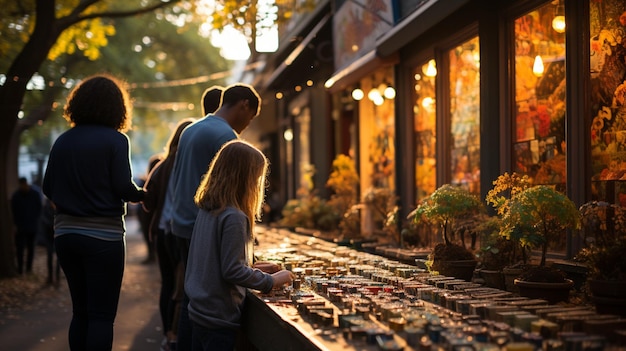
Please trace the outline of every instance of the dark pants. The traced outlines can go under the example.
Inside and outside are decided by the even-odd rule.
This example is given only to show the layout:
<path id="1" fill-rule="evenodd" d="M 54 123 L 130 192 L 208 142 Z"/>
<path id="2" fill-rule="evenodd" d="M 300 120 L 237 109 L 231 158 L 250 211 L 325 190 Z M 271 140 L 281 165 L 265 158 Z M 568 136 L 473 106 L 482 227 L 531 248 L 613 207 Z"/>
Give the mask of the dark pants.
<path id="1" fill-rule="evenodd" d="M 180 316 L 178 329 L 177 342 L 177 351 L 187 351 L 192 350 L 192 325 L 189 319 L 188 310 L 189 299 L 183 288 L 183 296 L 181 304 Z M 177 245 L 180 251 L 180 257 L 186 269 L 188 254 L 189 250 L 190 240 L 176 236 Z"/>
<path id="2" fill-rule="evenodd" d="M 54 261 L 55 251 L 54 244 L 54 238 L 48 240 L 46 243 L 47 255 L 47 266 L 48 276 L 47 280 L 48 284 L 52 284 L 59 285 L 60 269 L 60 263 L 57 257 L 56 264 L 55 266 Z"/>
<path id="3" fill-rule="evenodd" d="M 17 260 L 17 269 L 19 274 L 22 274 L 24 270 L 24 251 L 26 250 L 27 254 L 26 261 L 26 272 L 29 273 L 32 271 L 32 268 L 34 256 L 34 251 L 36 231 L 29 231 L 17 230 L 15 237 L 16 252 Z"/>
<path id="4" fill-rule="evenodd" d="M 161 277 L 161 285 L 159 301 L 159 308 L 162 321 L 164 334 L 170 331 L 177 333 L 177 323 L 179 311 L 180 298 L 176 296 L 176 291 L 179 271 L 180 255 L 174 236 L 170 234 L 166 234 L 163 230 L 157 230 L 155 237 L 156 241 L 155 245 L 157 254 L 159 269 Z"/>
<path id="5" fill-rule="evenodd" d="M 223 328 L 221 329 L 209 329 L 198 324 L 191 322 L 193 326 L 193 346 L 192 351 L 233 351 L 236 343 L 237 334 L 237 330 Z"/>
<path id="6" fill-rule="evenodd" d="M 65 274 L 71 294 L 73 309 L 73 315 L 69 330 L 69 346 L 72 351 L 91 350 L 111 350 L 113 341 L 113 327 L 119 300 L 125 262 L 125 240 L 113 241 L 107 241 L 76 234 L 65 234 L 55 238 L 55 243 L 58 259 Z"/>

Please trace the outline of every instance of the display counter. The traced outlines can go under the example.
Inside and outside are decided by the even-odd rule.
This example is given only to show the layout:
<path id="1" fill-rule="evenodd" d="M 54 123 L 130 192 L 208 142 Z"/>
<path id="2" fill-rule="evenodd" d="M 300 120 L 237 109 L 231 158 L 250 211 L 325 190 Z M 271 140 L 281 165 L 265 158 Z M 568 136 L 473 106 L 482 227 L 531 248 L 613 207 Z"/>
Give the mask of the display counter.
<path id="1" fill-rule="evenodd" d="M 292 286 L 266 294 L 249 291 L 243 318 L 243 330 L 248 341 L 258 350 L 365 350 L 501 350 L 505 344 L 508 350 L 566 350 L 611 350 L 617 331 L 626 329 L 626 319 L 608 315 L 598 315 L 591 307 L 564 304 L 550 305 L 544 300 L 520 297 L 508 292 L 448 277 L 431 274 L 414 266 L 283 230 L 271 229 L 258 234 L 259 246 L 254 250 L 259 259 L 273 261 L 294 272 L 297 276 Z"/>

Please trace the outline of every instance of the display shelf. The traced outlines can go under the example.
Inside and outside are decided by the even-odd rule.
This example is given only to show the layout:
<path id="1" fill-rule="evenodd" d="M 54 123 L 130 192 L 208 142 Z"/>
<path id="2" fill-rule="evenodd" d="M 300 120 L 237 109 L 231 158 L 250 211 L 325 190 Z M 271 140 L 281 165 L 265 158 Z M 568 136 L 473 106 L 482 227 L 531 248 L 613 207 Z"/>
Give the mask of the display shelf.
<path id="1" fill-rule="evenodd" d="M 254 250 L 259 259 L 273 261 L 293 271 L 297 277 L 293 286 L 264 295 L 250 291 L 244 315 L 244 329 L 248 338 L 258 350 L 406 350 L 499 350 L 505 345 L 510 349 L 530 350 L 555 349 L 557 344 L 575 348 L 586 344 L 584 350 L 611 349 L 618 330 L 623 329 L 626 321 L 616 316 L 599 315 L 589 307 L 566 304 L 552 305 L 543 300 L 524 298 L 508 292 L 448 277 L 430 274 L 418 267 L 369 253 L 361 252 L 312 237 L 299 235 L 285 230 L 266 230 L 258 235 L 259 246 Z M 606 327 L 602 332 L 598 332 L 598 326 Z"/>

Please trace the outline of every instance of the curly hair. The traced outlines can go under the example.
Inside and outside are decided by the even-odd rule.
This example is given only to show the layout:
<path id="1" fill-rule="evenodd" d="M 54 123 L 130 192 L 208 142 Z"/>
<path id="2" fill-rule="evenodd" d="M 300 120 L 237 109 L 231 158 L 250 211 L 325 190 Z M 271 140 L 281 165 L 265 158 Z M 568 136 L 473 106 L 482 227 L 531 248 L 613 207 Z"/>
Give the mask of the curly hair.
<path id="1" fill-rule="evenodd" d="M 127 84 L 123 81 L 110 75 L 104 74 L 99 74 L 87 78 L 77 85 L 69 94 L 64 110 L 63 116 L 72 126 L 83 125 L 100 125 L 110 127 L 122 132 L 129 130 L 131 128 L 132 110 Z"/>

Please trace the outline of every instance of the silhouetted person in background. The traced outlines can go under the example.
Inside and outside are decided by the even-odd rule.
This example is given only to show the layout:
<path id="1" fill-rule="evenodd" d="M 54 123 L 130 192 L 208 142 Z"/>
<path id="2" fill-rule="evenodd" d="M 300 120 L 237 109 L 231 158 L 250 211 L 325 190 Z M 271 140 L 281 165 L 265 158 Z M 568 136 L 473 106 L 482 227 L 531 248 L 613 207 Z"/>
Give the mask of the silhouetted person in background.
<path id="1" fill-rule="evenodd" d="M 150 218 L 149 228 L 150 240 L 154 242 L 159 269 L 161 276 L 161 286 L 159 300 L 159 307 L 163 328 L 164 339 L 160 346 L 163 351 L 176 350 L 178 324 L 180 313 L 180 303 L 182 299 L 182 285 L 184 272 L 178 248 L 174 237 L 161 222 L 162 215 L 165 204 L 165 196 L 170 174 L 172 169 L 181 133 L 185 127 L 192 123 L 194 119 L 189 118 L 180 121 L 167 143 L 163 159 L 157 163 L 148 176 L 144 187 L 146 194 L 143 204 L 145 216 Z"/>
<path id="2" fill-rule="evenodd" d="M 53 203 L 46 197 L 44 201 L 39 227 L 41 237 L 45 242 L 47 253 L 47 284 L 58 286 L 60 274 L 60 265 L 57 258 L 56 265 L 54 263 L 55 250 L 54 245 L 54 217 L 55 207 Z"/>
<path id="3" fill-rule="evenodd" d="M 35 189 L 30 185 L 24 176 L 19 179 L 19 188 L 13 194 L 11 198 L 11 207 L 14 224 L 16 228 L 15 235 L 15 239 L 17 262 L 17 268 L 18 274 L 24 273 L 24 251 L 26 251 L 26 273 L 31 273 L 34 256 L 35 238 L 39 228 L 39 223 L 42 207 L 42 200 L 40 192 Z"/>
<path id="4" fill-rule="evenodd" d="M 142 235 L 147 248 L 147 258 L 141 263 L 145 264 L 149 264 L 156 261 L 156 251 L 154 238 L 151 238 L 150 231 L 150 223 L 152 219 L 150 215 L 139 206 L 136 211 Z M 141 177 L 136 185 L 144 187 L 147 181 L 148 175 L 164 156 L 160 153 L 150 156 L 146 175 Z"/>

